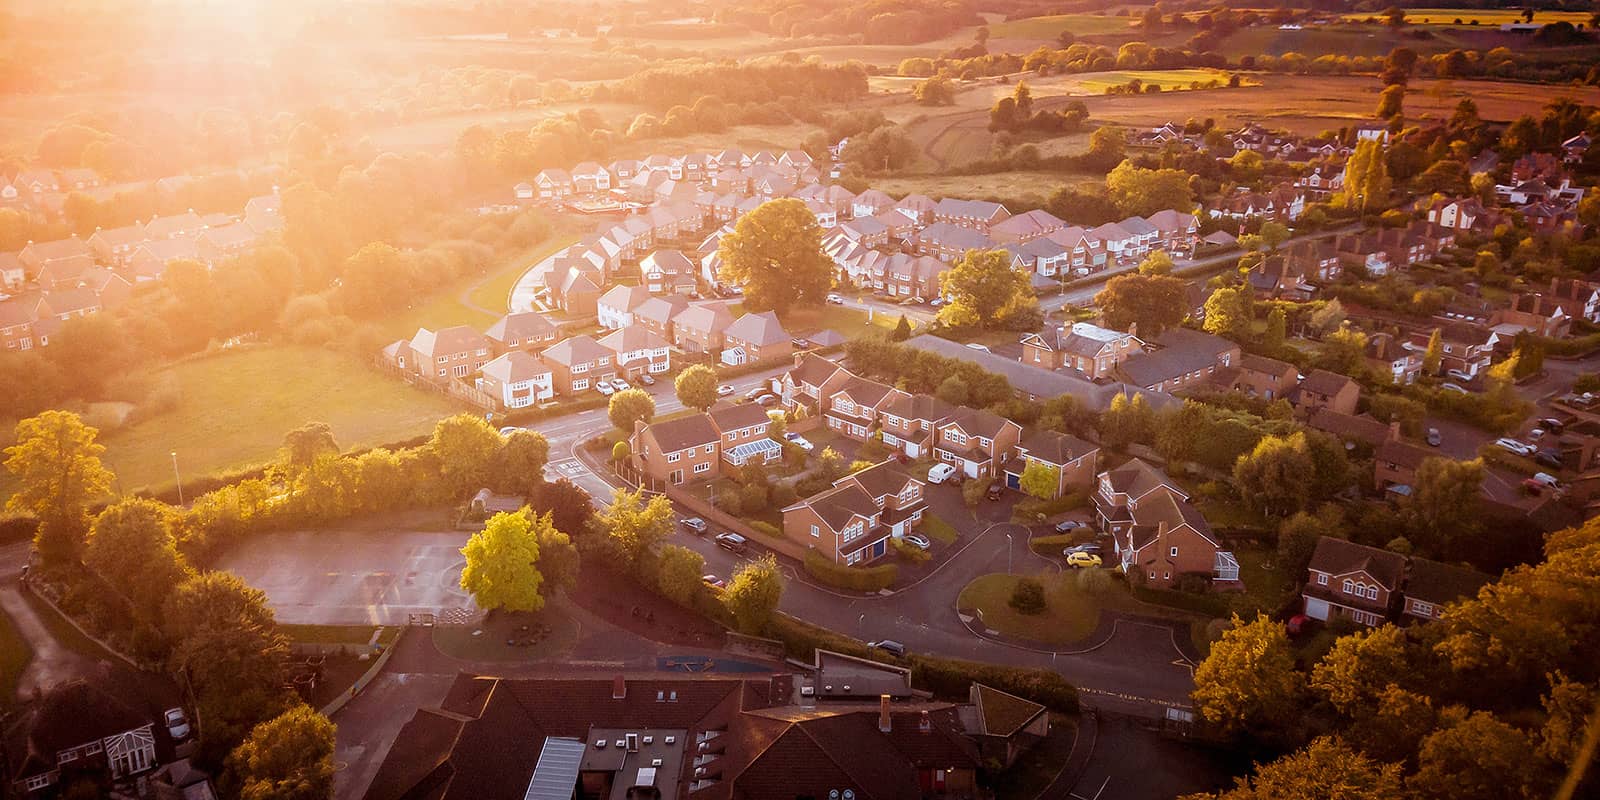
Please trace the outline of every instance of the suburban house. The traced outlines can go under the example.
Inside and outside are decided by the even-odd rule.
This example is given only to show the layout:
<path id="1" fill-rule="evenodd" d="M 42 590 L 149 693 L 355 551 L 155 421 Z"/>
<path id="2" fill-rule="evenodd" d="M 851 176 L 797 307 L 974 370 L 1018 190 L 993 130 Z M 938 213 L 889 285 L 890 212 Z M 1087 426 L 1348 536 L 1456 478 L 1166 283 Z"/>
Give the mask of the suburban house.
<path id="1" fill-rule="evenodd" d="M 1136 327 L 1124 333 L 1081 321 L 1068 327 L 1058 327 L 1051 331 L 1027 334 L 1022 338 L 1023 353 L 1021 361 L 1046 369 L 1068 369 L 1090 380 L 1110 377 L 1117 366 L 1129 357 L 1143 352 L 1143 342 L 1136 337 Z"/>
<path id="2" fill-rule="evenodd" d="M 615 352 L 586 335 L 579 335 L 561 341 L 546 348 L 541 357 L 552 370 L 552 386 L 559 395 L 571 395 L 591 389 L 597 380 L 608 380 L 616 376 L 617 370 L 614 364 Z"/>
<path id="3" fill-rule="evenodd" d="M 634 327 L 642 327 L 670 343 L 675 337 L 675 322 L 678 316 L 690 307 L 688 298 L 682 295 L 670 294 L 650 298 L 636 308 L 633 314 Z"/>
<path id="4" fill-rule="evenodd" d="M 1237 362 L 1242 351 L 1239 345 L 1224 338 L 1185 328 L 1172 328 L 1161 333 L 1153 342 L 1155 348 L 1131 356 L 1117 366 L 1116 373 L 1127 382 L 1151 391 L 1172 392 L 1209 381 L 1219 367 L 1227 367 Z"/>
<path id="5" fill-rule="evenodd" d="M 642 284 L 653 294 L 674 293 L 689 293 L 694 291 L 698 284 L 698 266 L 680 250 L 657 250 L 641 260 L 639 266 Z"/>
<path id="6" fill-rule="evenodd" d="M 803 407 L 813 414 L 820 414 L 826 410 L 824 401 L 854 376 L 835 362 L 811 352 L 795 353 L 794 367 L 784 374 L 778 383 L 780 397 L 785 408 Z"/>
<path id="7" fill-rule="evenodd" d="M 30 276 L 39 274 L 45 265 L 52 261 L 77 257 L 93 258 L 93 252 L 87 243 L 75 236 L 69 238 L 45 242 L 30 242 L 16 255 Z"/>
<path id="8" fill-rule="evenodd" d="M 74 776 L 92 777 L 101 776 L 131 792 L 134 780 L 174 758 L 174 745 L 164 725 L 158 724 L 159 717 L 143 712 L 116 695 L 81 678 L 50 689 L 8 723 L 5 751 L 11 797 L 56 797 Z"/>
<path id="9" fill-rule="evenodd" d="M 1031 428 L 1023 431 L 1012 456 L 1004 465 L 1007 488 L 1022 490 L 1021 479 L 1029 464 L 1037 463 L 1056 471 L 1057 479 L 1054 494 L 1058 496 L 1075 490 L 1091 488 L 1095 479 L 1099 448 L 1079 438 L 1045 429 Z"/>
<path id="10" fill-rule="evenodd" d="M 136 222 L 131 225 L 107 229 L 97 229 L 86 241 L 97 262 L 113 266 L 125 266 L 129 264 L 137 247 L 148 239 L 142 225 Z"/>
<path id="11" fill-rule="evenodd" d="M 1437 457 L 1435 451 L 1390 437 L 1378 446 L 1373 456 L 1374 488 L 1381 490 L 1395 490 L 1407 493 L 1415 478 L 1417 470 L 1427 458 Z"/>
<path id="12" fill-rule="evenodd" d="M 596 344 L 613 352 L 617 371 L 625 378 L 633 378 L 645 374 L 657 375 L 670 371 L 670 344 L 665 338 L 642 326 L 636 325 L 613 332 L 598 340 Z"/>
<path id="13" fill-rule="evenodd" d="M 564 198 L 572 194 L 574 190 L 573 180 L 567 170 L 556 168 L 549 168 L 540 171 L 535 177 L 533 184 L 540 199 L 545 200 L 556 200 Z"/>
<path id="14" fill-rule="evenodd" d="M 1313 369 L 1299 384 L 1290 396 L 1291 402 L 1299 413 L 1303 415 L 1325 408 L 1344 414 L 1354 414 L 1360 397 L 1360 385 L 1349 377 L 1323 369 Z"/>
<path id="15" fill-rule="evenodd" d="M 679 313 L 673 321 L 673 342 L 686 353 L 700 353 L 715 354 L 724 348 L 726 331 L 733 324 L 734 320 L 727 303 L 709 302 L 693 305 Z"/>
<path id="16" fill-rule="evenodd" d="M 1003 221 L 1011 216 L 1010 212 L 1001 204 L 989 201 L 942 198 L 933 207 L 933 221 L 977 230 L 985 234 L 996 224 Z"/>
<path id="17" fill-rule="evenodd" d="M 179 259 L 200 261 L 201 256 L 197 242 L 191 239 L 175 239 L 171 240 L 152 240 L 140 244 L 129 259 L 125 272 L 134 282 L 158 279 L 163 275 L 168 264 Z"/>
<path id="18" fill-rule="evenodd" d="M 1201 574 L 1218 581 L 1237 581 L 1240 567 L 1231 552 L 1225 551 L 1202 515 L 1189 502 L 1189 496 L 1163 472 L 1136 457 L 1120 467 L 1099 474 L 1092 499 L 1101 529 L 1112 534 L 1116 553 L 1126 574 L 1138 574 L 1148 584 L 1169 589 L 1184 574 Z"/>
<path id="19" fill-rule="evenodd" d="M 475 388 L 496 400 L 502 410 L 526 408 L 553 398 L 552 370 L 537 357 L 519 349 L 513 349 L 500 355 L 482 366 Z"/>
<path id="20" fill-rule="evenodd" d="M 963 712 L 963 719 L 967 721 L 967 731 L 977 741 L 981 755 L 1009 768 L 1031 746 L 1050 734 L 1050 716 L 1046 707 L 1008 693 L 974 682 L 969 688 L 969 705 Z"/>
<path id="21" fill-rule="evenodd" d="M 903 452 L 911 458 L 919 458 L 931 451 L 935 427 L 957 413 L 959 408 L 931 395 L 913 394 L 895 390 L 887 399 L 879 404 L 877 415 L 882 441 L 887 445 Z"/>
<path id="22" fill-rule="evenodd" d="M 1324 536 L 1319 539 L 1310 563 L 1306 583 L 1302 591 L 1303 609 L 1306 616 L 1323 622 L 1342 617 L 1363 625 L 1376 626 L 1392 621 L 1432 621 L 1442 618 L 1446 605 L 1476 594 L 1479 588 L 1493 579 L 1476 571 Z"/>
<path id="23" fill-rule="evenodd" d="M 720 475 L 718 450 L 721 434 L 708 414 L 703 413 L 645 424 L 642 420 L 636 422 L 634 431 L 630 439 L 631 457 L 636 468 L 657 481 L 674 485 L 711 479 Z"/>
<path id="24" fill-rule="evenodd" d="M 553 306 L 572 316 L 589 316 L 597 314 L 597 303 L 601 294 L 602 272 L 577 259 L 569 258 L 556 258 L 553 271 L 546 276 L 550 301 Z"/>
<path id="25" fill-rule="evenodd" d="M 1499 336 L 1496 332 L 1484 327 L 1464 322 L 1454 321 L 1440 325 L 1442 351 L 1440 361 L 1440 369 L 1447 372 L 1453 369 L 1474 378 L 1490 366 Z M 1427 330 L 1419 330 L 1411 333 L 1406 347 L 1420 354 L 1425 353 L 1432 332 Z"/>
<path id="26" fill-rule="evenodd" d="M 812 548 L 831 560 L 846 565 L 869 562 L 887 554 L 889 538 L 901 538 L 921 520 L 925 506 L 924 484 L 904 471 L 894 461 L 886 461 L 835 481 L 831 488 L 782 509 L 784 534 L 787 538 Z"/>
<path id="27" fill-rule="evenodd" d="M 600 326 L 609 329 L 620 329 L 634 324 L 634 313 L 640 306 L 651 298 L 651 292 L 644 286 L 619 284 L 606 291 L 596 302 L 596 315 Z"/>
<path id="28" fill-rule="evenodd" d="M 785 331 L 774 312 L 768 311 L 759 313 L 746 313 L 727 327 L 724 332 L 724 347 L 721 353 L 722 364 L 736 365 L 776 358 L 789 354 L 792 350 L 791 338 Z"/>
<path id="29" fill-rule="evenodd" d="M 1066 222 L 1043 210 L 1033 210 L 1004 219 L 989 226 L 989 234 L 996 242 L 1007 243 L 1020 243 L 1030 241 L 1066 227 Z"/>
<path id="30" fill-rule="evenodd" d="M 556 340 L 558 333 L 557 327 L 540 314 L 529 312 L 518 312 L 504 315 L 487 329 L 484 335 L 490 341 L 493 352 L 498 355 L 518 350 L 531 352 L 540 349 Z"/>
<path id="31" fill-rule="evenodd" d="M 209 227 L 197 235 L 196 242 L 203 259 L 207 263 L 216 265 L 228 259 L 240 257 L 255 249 L 260 244 L 261 236 L 253 227 L 244 222 L 232 222 L 218 226 Z"/>
<path id="32" fill-rule="evenodd" d="M 571 177 L 574 191 L 579 194 L 591 194 L 607 192 L 611 189 L 611 174 L 597 163 L 590 161 L 584 161 L 574 166 L 571 172 Z"/>
<path id="33" fill-rule="evenodd" d="M 788 674 L 731 677 L 724 675 L 664 676 L 658 673 L 641 677 L 493 678 L 461 674 L 443 693 L 441 707 L 418 709 L 393 739 L 394 744 L 370 783 L 365 800 L 541 800 L 558 797 L 609 798 L 828 798 L 831 791 L 860 800 L 927 798 L 947 800 L 980 796 L 976 781 L 983 759 L 964 719 L 971 716 L 967 706 L 914 698 L 896 702 L 887 692 L 873 702 L 820 700 L 819 679 Z M 855 683 L 890 686 L 893 679 L 867 665 L 851 671 L 868 677 Z M 1015 717 L 1003 708 L 994 735 Z"/>
<path id="34" fill-rule="evenodd" d="M 27 273 L 22 263 L 17 257 L 15 253 L 0 253 L 0 289 L 9 290 L 15 289 L 25 284 Z"/>
<path id="35" fill-rule="evenodd" d="M 825 398 L 823 413 L 826 427 L 858 441 L 864 441 L 871 435 L 876 423 L 878 408 L 896 391 L 887 385 L 845 373 L 845 379 L 838 383 Z"/>
<path id="36" fill-rule="evenodd" d="M 1249 353 L 1243 353 L 1237 366 L 1230 371 L 1218 371 L 1219 383 L 1229 390 L 1241 392 L 1249 397 L 1259 397 L 1270 401 L 1288 397 L 1299 381 L 1298 369 L 1290 363 Z"/>
<path id="37" fill-rule="evenodd" d="M 720 436 L 721 459 L 736 467 L 753 462 L 763 464 L 773 463 L 781 459 L 783 454 L 783 446 L 768 435 L 772 420 L 763 406 L 751 403 L 715 407 L 708 413 Z"/>
<path id="38" fill-rule="evenodd" d="M 937 458 L 956 467 L 958 473 L 968 478 L 999 477 L 1005 464 L 1021 437 L 1021 427 L 1015 422 L 988 411 L 963 407 L 935 427 L 934 447 Z"/>
<path id="39" fill-rule="evenodd" d="M 1384 331 L 1369 335 L 1364 354 L 1365 361 L 1376 373 L 1388 375 L 1395 385 L 1405 385 L 1413 383 L 1421 372 L 1422 360 L 1422 353 L 1409 349 L 1392 335 Z"/>
<path id="40" fill-rule="evenodd" d="M 465 378 L 481 369 L 491 358 L 491 347 L 488 339 L 468 326 L 462 325 L 442 329 L 436 332 L 421 327 L 408 343 L 402 341 L 390 346 L 394 350 L 386 350 L 395 365 L 434 382 L 442 383 L 452 379 Z M 402 344 L 407 347 L 395 347 Z"/>
<path id="41" fill-rule="evenodd" d="M 952 222 L 940 221 L 929 226 L 916 234 L 916 249 L 919 254 L 932 256 L 942 261 L 952 262 L 960 258 L 969 250 L 986 250 L 994 248 L 994 242 L 983 232 L 970 227 L 961 226 Z"/>

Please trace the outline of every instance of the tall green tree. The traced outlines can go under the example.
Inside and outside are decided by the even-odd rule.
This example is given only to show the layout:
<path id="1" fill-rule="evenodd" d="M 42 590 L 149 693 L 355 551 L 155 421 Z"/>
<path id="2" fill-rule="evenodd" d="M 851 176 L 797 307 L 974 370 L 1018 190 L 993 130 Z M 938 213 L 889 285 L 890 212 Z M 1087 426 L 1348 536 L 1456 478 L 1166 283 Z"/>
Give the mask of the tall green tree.
<path id="1" fill-rule="evenodd" d="M 193 573 L 177 549 L 172 529 L 173 510 L 164 504 L 141 498 L 126 498 L 108 507 L 96 517 L 90 528 L 84 553 L 84 563 L 126 599 L 141 622 L 153 626 L 160 622 L 164 605 L 174 588 Z"/>
<path id="2" fill-rule="evenodd" d="M 912 327 L 906 315 L 902 313 L 899 318 L 895 327 L 890 335 L 890 341 L 900 342 L 908 340 L 912 334 Z"/>
<path id="3" fill-rule="evenodd" d="M 947 303 L 939 312 L 939 319 L 947 325 L 958 327 L 974 326 L 987 329 L 1003 325 L 1011 318 L 1037 311 L 1037 303 L 1026 274 L 1012 267 L 1009 253 L 1002 250 L 981 251 L 970 250 L 940 277 L 941 293 Z"/>
<path id="4" fill-rule="evenodd" d="M 1247 285 L 1221 287 L 1214 290 L 1204 304 L 1205 314 L 1203 327 L 1205 331 L 1237 341 L 1245 341 L 1249 336 L 1253 319 L 1253 290 Z"/>
<path id="5" fill-rule="evenodd" d="M 775 310 L 782 314 L 794 306 L 820 304 L 832 284 L 833 262 L 821 249 L 821 230 L 814 216 L 799 199 L 785 198 L 768 201 L 740 218 L 733 232 L 722 236 L 719 250 L 721 261 L 719 280 L 744 287 L 746 308 L 753 311 Z"/>
<path id="6" fill-rule="evenodd" d="M 1373 207 L 1381 208 L 1386 204 L 1391 187 L 1381 143 L 1375 140 L 1363 140 L 1357 144 L 1347 163 L 1341 199 L 1343 206 L 1364 214 Z"/>
<path id="7" fill-rule="evenodd" d="M 1387 685 L 1408 680 L 1413 675 L 1404 632 L 1392 624 L 1365 631 L 1359 631 L 1339 638 L 1313 669 L 1309 685 L 1343 715 L 1353 718 L 1376 711 L 1380 695 Z"/>
<path id="8" fill-rule="evenodd" d="M 1337 737 L 1322 737 L 1313 741 L 1305 748 L 1273 762 L 1259 765 L 1254 775 L 1237 778 L 1235 788 L 1212 794 L 1188 794 L 1182 800 L 1350 800 L 1392 800 L 1404 796 L 1399 765 L 1376 762 L 1355 751 Z"/>
<path id="9" fill-rule="evenodd" d="M 502 440 L 497 431 L 482 417 L 474 414 L 463 413 L 439 420 L 426 447 L 439 459 L 441 478 L 446 489 L 453 498 L 460 498 L 487 485 L 494 460 L 502 445 Z"/>
<path id="10" fill-rule="evenodd" d="M 774 556 L 769 553 L 759 560 L 746 562 L 735 572 L 724 595 L 724 603 L 732 614 L 740 631 L 753 635 L 763 633 L 767 628 L 780 602 L 783 590 L 783 581 Z"/>
<path id="11" fill-rule="evenodd" d="M 705 560 L 701 554 L 683 546 L 669 544 L 662 547 L 657 568 L 657 586 L 663 595 L 674 602 L 687 606 L 702 589 L 702 577 L 705 573 Z"/>
<path id="12" fill-rule="evenodd" d="M 701 364 L 696 364 L 685 369 L 675 378 L 674 387 L 676 396 L 684 406 L 705 411 L 716 402 L 718 384 L 717 375 L 711 368 Z"/>
<path id="13" fill-rule="evenodd" d="M 646 554 L 671 533 L 673 524 L 673 507 L 664 495 L 657 494 L 646 500 L 642 492 L 619 489 L 614 492 L 612 503 L 599 517 L 599 524 L 618 548 L 625 562 L 631 567 L 637 568 Z"/>
<path id="14" fill-rule="evenodd" d="M 1195 688 L 1192 695 L 1198 711 L 1228 735 L 1246 735 L 1269 741 L 1281 736 L 1300 715 L 1300 704 L 1305 692 L 1305 677 L 1295 668 L 1295 656 L 1282 624 L 1263 615 L 1247 624 L 1236 615 L 1231 629 L 1226 631 L 1194 673 Z"/>
<path id="15" fill-rule="evenodd" d="M 64 411 L 46 411 L 34 417 L 22 420 L 15 427 L 15 444 L 5 448 L 5 466 L 15 478 L 17 488 L 6 504 L 7 511 L 32 515 L 41 520 L 34 543 L 46 564 L 67 564 L 78 558 L 88 526 L 87 509 L 91 503 L 109 493 L 115 476 L 100 461 L 105 448 L 96 442 L 97 430 L 84 424 L 77 414 Z"/>
<path id="16" fill-rule="evenodd" d="M 949 80 L 941 76 L 932 76 L 918 83 L 913 89 L 913 98 L 918 104 L 926 106 L 941 106 L 953 104 L 955 99 L 955 87 Z"/>
<path id="17" fill-rule="evenodd" d="M 1043 500 L 1050 500 L 1058 496 L 1060 483 L 1060 468 L 1040 461 L 1029 460 L 1019 480 L 1020 488 L 1030 496 Z"/>
<path id="18" fill-rule="evenodd" d="M 1275 352 L 1283 347 L 1287 334 L 1287 324 L 1286 313 L 1282 307 L 1273 307 L 1267 317 L 1265 330 L 1262 339 L 1262 346 L 1270 351 Z"/>
<path id="19" fill-rule="evenodd" d="M 1402 114 L 1406 86 L 1402 84 L 1395 84 L 1386 87 L 1381 91 L 1375 116 L 1380 119 L 1387 120 Z"/>
<path id="20" fill-rule="evenodd" d="M 1529 792 L 1528 780 L 1534 776 L 1528 769 L 1534 755 L 1532 743 L 1522 731 L 1483 711 L 1467 713 L 1465 709 L 1446 709 L 1446 724 L 1423 740 L 1419 751 L 1417 772 L 1408 780 L 1408 785 L 1417 796 L 1426 800 L 1451 800 L 1468 797 L 1490 800 L 1516 800 L 1530 796 L 1547 796 L 1544 791 Z"/>
<path id="21" fill-rule="evenodd" d="M 324 422 L 309 422 L 285 434 L 279 453 L 280 463 L 287 476 L 292 479 L 310 466 L 321 455 L 338 455 L 340 449 L 330 425 Z"/>
<path id="22" fill-rule="evenodd" d="M 1105 325 L 1116 330 L 1126 330 L 1136 325 L 1140 338 L 1150 339 L 1167 329 L 1179 325 L 1188 314 L 1187 289 L 1184 280 L 1165 275 L 1119 275 L 1108 280 L 1103 288 L 1094 298 L 1095 305 L 1099 308 Z"/>
<path id="23" fill-rule="evenodd" d="M 637 421 L 650 422 L 655 413 L 655 403 L 650 394 L 640 389 L 630 388 L 611 395 L 608 406 L 608 416 L 613 425 L 625 434 L 631 434 Z"/>
<path id="24" fill-rule="evenodd" d="M 237 796 L 242 800 L 331 800 L 333 793 L 335 726 L 325 717 L 303 703 L 253 727 L 247 739 L 233 751 L 228 760 L 228 783 L 237 787 Z"/>
<path id="25" fill-rule="evenodd" d="M 1151 253 L 1139 264 L 1137 270 L 1139 275 L 1170 275 L 1175 266 L 1172 257 L 1165 251 L 1158 250 Z"/>
<path id="26" fill-rule="evenodd" d="M 1423 358 L 1421 367 L 1423 374 L 1431 376 L 1437 375 L 1440 369 L 1443 351 L 1441 329 L 1434 328 L 1428 341 Z"/>
<path id="27" fill-rule="evenodd" d="M 1413 542 L 1426 545 L 1431 552 L 1445 559 L 1461 558 L 1460 543 L 1467 540 L 1482 527 L 1482 511 L 1481 488 L 1485 473 L 1483 459 L 1460 461 L 1447 458 L 1427 458 L 1417 469 L 1411 492 L 1402 505 Z"/>
<path id="28" fill-rule="evenodd" d="M 1189 174 L 1181 170 L 1168 168 L 1152 169 L 1138 167 L 1125 160 L 1106 175 L 1107 194 L 1122 214 L 1145 216 L 1170 209 L 1186 213 L 1194 208 L 1193 195 L 1189 182 Z"/>
<path id="29" fill-rule="evenodd" d="M 1347 526 L 1342 508 L 1332 503 L 1325 505 L 1314 513 L 1302 511 L 1287 518 L 1279 524 L 1277 551 L 1283 575 L 1303 575 L 1310 562 L 1318 540 L 1324 537 L 1348 539 Z"/>
<path id="30" fill-rule="evenodd" d="M 483 530 L 473 535 L 460 551 L 467 561 L 460 578 L 460 587 L 470 593 L 480 607 L 490 610 L 531 612 L 543 609 L 545 599 L 540 590 L 544 578 L 539 569 L 539 547 L 534 525 L 553 528 L 549 515 L 532 520 L 525 514 L 501 512 L 496 514 L 487 521 Z"/>
<path id="31" fill-rule="evenodd" d="M 1121 448 L 1136 442 L 1150 442 L 1155 436 L 1156 416 L 1142 394 L 1134 394 L 1131 399 L 1126 393 L 1120 393 L 1113 397 L 1110 406 L 1100 419 L 1100 430 L 1102 443 L 1110 447 Z"/>
<path id="32" fill-rule="evenodd" d="M 1233 469 L 1234 481 L 1247 505 L 1266 516 L 1286 516 L 1303 510 L 1309 499 L 1307 489 L 1314 479 L 1316 470 L 1304 432 L 1296 432 L 1288 436 L 1268 436 L 1261 439 L 1251 453 L 1240 456 Z"/>
<path id="33" fill-rule="evenodd" d="M 543 471 L 549 460 L 549 442 L 542 433 L 519 428 L 504 438 L 492 461 L 491 471 L 493 487 L 496 491 L 527 497 L 533 496 L 544 482 Z"/>

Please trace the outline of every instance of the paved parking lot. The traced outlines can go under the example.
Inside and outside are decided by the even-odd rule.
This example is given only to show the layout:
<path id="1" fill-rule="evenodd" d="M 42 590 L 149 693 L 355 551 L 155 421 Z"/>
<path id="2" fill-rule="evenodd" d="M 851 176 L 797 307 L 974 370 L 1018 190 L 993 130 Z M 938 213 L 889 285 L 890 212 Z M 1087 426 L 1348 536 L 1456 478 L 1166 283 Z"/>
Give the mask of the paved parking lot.
<path id="1" fill-rule="evenodd" d="M 460 568 L 465 563 L 459 552 L 468 537 L 466 532 L 313 531 L 276 534 L 256 538 L 231 551 L 218 566 L 266 592 L 279 622 L 295 624 L 404 624 L 413 612 L 455 617 L 473 610 L 470 598 L 458 588 Z"/>

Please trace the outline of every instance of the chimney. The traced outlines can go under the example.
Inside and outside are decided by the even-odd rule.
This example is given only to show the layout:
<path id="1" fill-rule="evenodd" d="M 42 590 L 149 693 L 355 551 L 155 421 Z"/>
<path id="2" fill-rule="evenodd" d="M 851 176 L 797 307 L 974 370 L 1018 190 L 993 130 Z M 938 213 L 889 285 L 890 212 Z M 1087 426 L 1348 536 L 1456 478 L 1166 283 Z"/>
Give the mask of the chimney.
<path id="1" fill-rule="evenodd" d="M 617 700 L 625 699 L 627 694 L 626 682 L 624 676 L 620 675 L 614 676 L 612 692 L 612 699 Z"/>
<path id="2" fill-rule="evenodd" d="M 1401 422 L 1397 419 L 1392 419 L 1389 424 L 1388 437 L 1387 441 L 1399 441 L 1401 437 Z"/>
<path id="3" fill-rule="evenodd" d="M 1158 557 L 1167 558 L 1166 554 L 1168 551 L 1168 523 L 1165 521 L 1159 521 L 1156 542 L 1160 550 Z"/>
<path id="4" fill-rule="evenodd" d="M 805 353 L 804 351 L 794 352 L 794 366 L 797 368 L 801 366 Z"/>
<path id="5" fill-rule="evenodd" d="M 1133 322 L 1129 324 L 1127 334 L 1131 337 L 1137 338 L 1137 322 Z"/>
<path id="6" fill-rule="evenodd" d="M 919 731 L 923 733 L 930 733 L 932 726 L 930 713 L 926 710 L 923 710 L 920 715 L 919 724 Z"/>
<path id="7" fill-rule="evenodd" d="M 880 703 L 879 728 L 882 733 L 888 733 L 892 730 L 890 710 L 890 695 L 886 694 L 880 694 Z"/>

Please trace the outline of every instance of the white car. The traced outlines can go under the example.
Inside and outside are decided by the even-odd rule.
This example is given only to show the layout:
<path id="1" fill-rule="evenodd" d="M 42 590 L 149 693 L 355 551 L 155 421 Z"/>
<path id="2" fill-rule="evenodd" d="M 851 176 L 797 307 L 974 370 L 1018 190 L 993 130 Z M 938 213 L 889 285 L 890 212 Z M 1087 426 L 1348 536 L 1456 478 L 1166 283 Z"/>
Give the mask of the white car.
<path id="1" fill-rule="evenodd" d="M 614 378 L 609 382 L 615 391 L 623 391 L 631 388 L 630 384 L 625 380 L 621 378 Z"/>
<path id="2" fill-rule="evenodd" d="M 965 346 L 970 349 L 985 352 L 991 352 L 988 347 L 980 343 L 967 343 Z"/>
<path id="3" fill-rule="evenodd" d="M 1534 480 L 1550 488 L 1559 488 L 1559 482 L 1556 477 L 1548 473 L 1542 472 L 1538 472 L 1533 477 Z"/>
<path id="4" fill-rule="evenodd" d="M 929 469 L 927 479 L 929 483 L 936 484 L 941 484 L 953 477 L 956 473 L 956 468 L 952 465 L 944 463 L 940 463 L 935 465 Z"/>
<path id="5" fill-rule="evenodd" d="M 1446 374 L 1450 377 L 1456 380 L 1464 383 L 1468 383 L 1472 381 L 1474 376 L 1464 371 L 1457 369 L 1449 369 Z"/>
<path id="6" fill-rule="evenodd" d="M 735 389 L 730 385 L 722 385 L 717 388 L 717 396 L 722 397 L 730 396 L 735 393 Z"/>
<path id="7" fill-rule="evenodd" d="M 594 387 L 596 391 L 603 395 L 608 396 L 614 394 L 616 390 L 614 388 L 610 383 L 602 380 L 597 382 Z"/>
<path id="8" fill-rule="evenodd" d="M 931 541 L 926 537 L 920 534 L 914 533 L 909 533 L 904 536 L 905 542 L 922 550 L 927 550 L 931 548 Z"/>
<path id="9" fill-rule="evenodd" d="M 836 293 L 829 293 L 826 298 L 827 303 L 837 305 L 844 305 L 844 300 L 842 296 Z"/>
<path id="10" fill-rule="evenodd" d="M 164 720 L 169 732 L 170 737 L 177 743 L 188 739 L 192 732 L 190 724 L 183 709 L 179 708 L 167 709 L 164 715 Z"/>
<path id="11" fill-rule="evenodd" d="M 513 426 L 499 428 L 499 435 L 503 437 L 508 437 L 512 435 L 516 432 L 523 429 Z"/>
<path id="12" fill-rule="evenodd" d="M 1538 449 L 1532 445 L 1507 437 L 1496 440 L 1495 445 L 1515 454 L 1523 456 L 1530 456 Z"/>
<path id="13" fill-rule="evenodd" d="M 813 451 L 814 445 L 802 436 L 796 433 L 791 432 L 787 432 L 783 435 L 785 440 L 797 446 L 804 451 L 808 453 Z"/>

